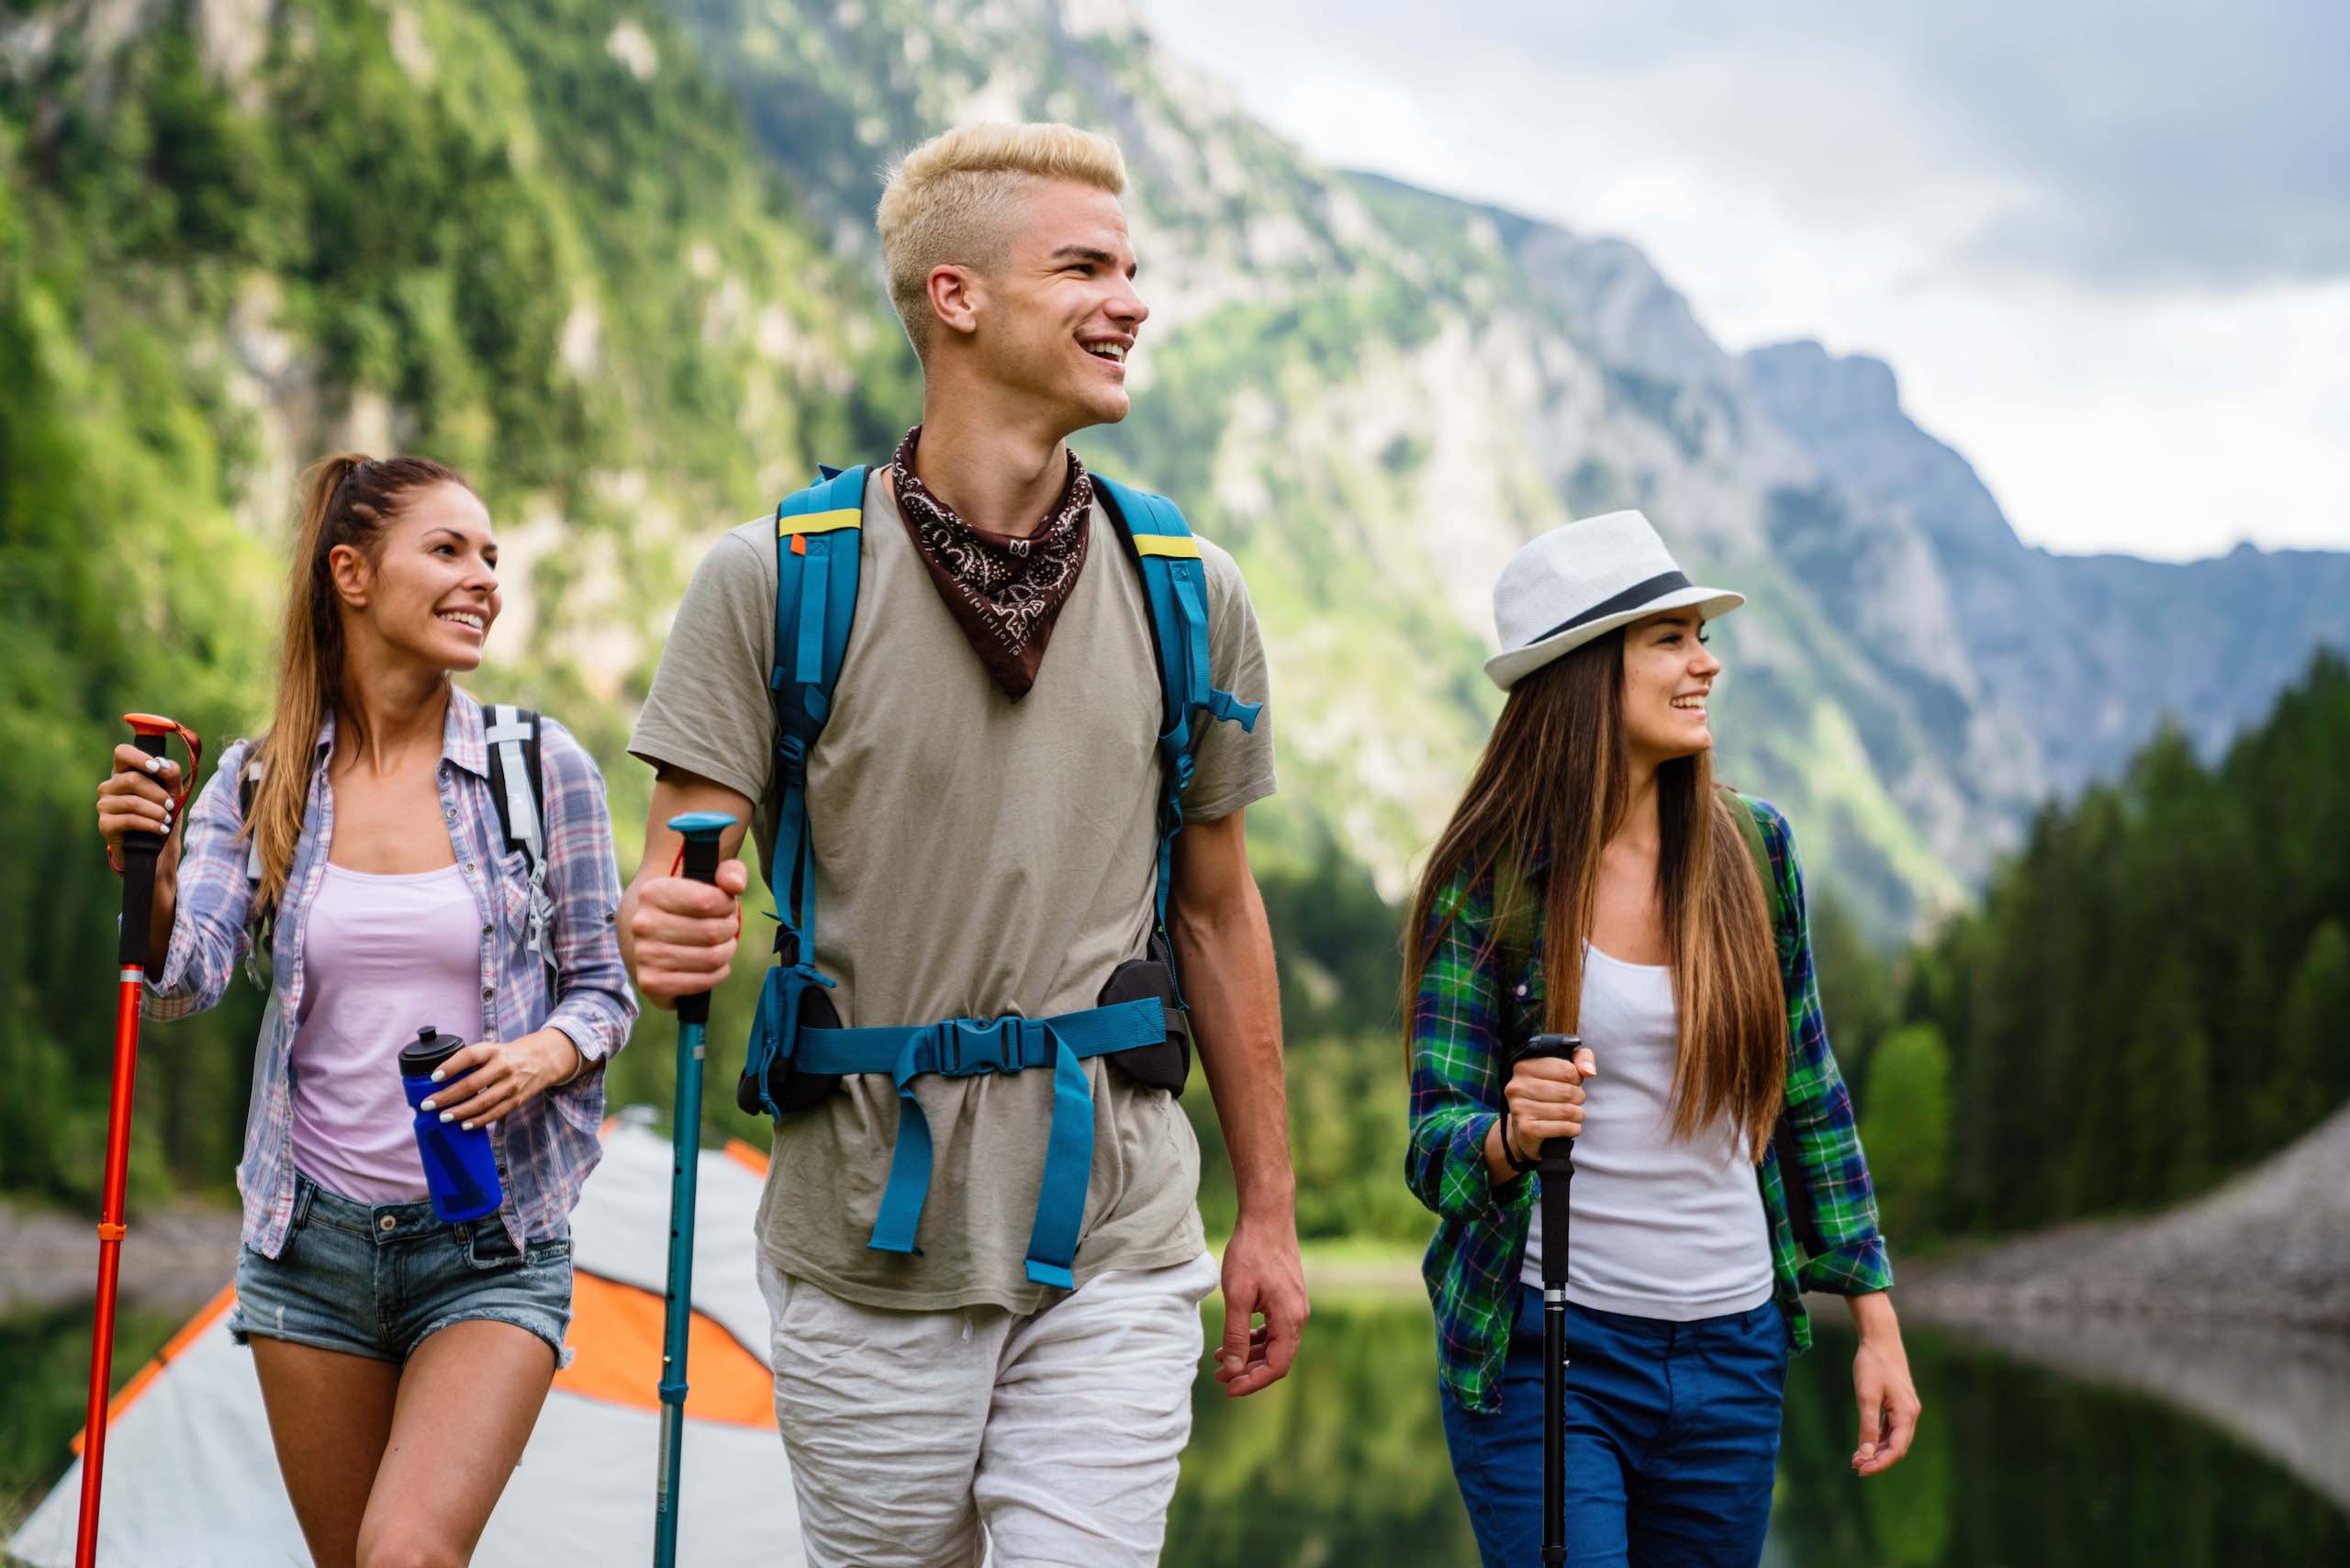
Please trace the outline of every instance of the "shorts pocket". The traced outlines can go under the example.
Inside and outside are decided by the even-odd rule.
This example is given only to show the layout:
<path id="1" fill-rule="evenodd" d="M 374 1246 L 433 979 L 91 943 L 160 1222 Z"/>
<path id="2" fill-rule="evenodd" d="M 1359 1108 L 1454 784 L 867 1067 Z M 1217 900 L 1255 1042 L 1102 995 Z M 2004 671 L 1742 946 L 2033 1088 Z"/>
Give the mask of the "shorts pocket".
<path id="1" fill-rule="evenodd" d="M 476 1272 L 492 1273 L 516 1270 L 524 1267 L 525 1260 L 516 1248 L 505 1226 L 494 1218 L 487 1221 L 459 1227 L 456 1237 L 458 1249 L 468 1266 Z"/>
<path id="2" fill-rule="evenodd" d="M 1789 1361 L 1790 1350 L 1785 1316 L 1774 1299 L 1751 1310 L 1738 1326 L 1737 1338 L 1744 1351 L 1770 1366 L 1783 1378 Z"/>

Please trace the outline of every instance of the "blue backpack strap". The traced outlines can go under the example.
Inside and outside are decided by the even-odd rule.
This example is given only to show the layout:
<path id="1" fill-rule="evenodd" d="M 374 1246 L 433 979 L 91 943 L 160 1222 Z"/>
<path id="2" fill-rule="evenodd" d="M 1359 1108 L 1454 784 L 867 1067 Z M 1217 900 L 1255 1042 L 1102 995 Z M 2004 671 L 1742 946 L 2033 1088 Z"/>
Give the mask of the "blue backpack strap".
<path id="1" fill-rule="evenodd" d="M 841 470 L 821 465 L 815 483 L 780 500 L 776 511 L 778 586 L 770 692 L 777 718 L 778 826 L 769 881 L 778 902 L 778 950 L 788 966 L 805 968 L 811 978 L 828 986 L 833 982 L 815 973 L 815 870 L 811 832 L 805 797 L 807 760 L 824 727 L 855 616 L 859 584 L 862 508 L 866 466 Z M 752 1060 L 745 1065 L 765 1097 L 765 1060 Z M 767 1103 L 768 1114 L 780 1115 L 779 1107 Z"/>
<path id="2" fill-rule="evenodd" d="M 867 470 L 862 465 L 845 470 L 822 469 L 817 483 L 781 500 L 777 510 L 778 587 L 771 692 L 778 718 L 778 775 L 781 796 L 778 834 L 778 859 L 789 858 L 778 890 L 783 906 L 778 913 L 800 946 L 795 961 L 813 962 L 814 867 L 805 801 L 806 761 L 824 726 L 853 621 L 859 582 L 863 486 Z"/>
<path id="3" fill-rule="evenodd" d="M 1158 744 L 1163 764 L 1155 928 L 1164 935 L 1170 890 L 1172 844 L 1182 824 L 1181 801 L 1194 769 L 1194 715 L 1203 713 L 1252 732 L 1262 704 L 1243 702 L 1214 686 L 1210 655 L 1207 581 L 1199 543 L 1172 501 L 1096 474 L 1093 477 L 1131 541 L 1143 579 L 1160 672 L 1162 709 Z"/>

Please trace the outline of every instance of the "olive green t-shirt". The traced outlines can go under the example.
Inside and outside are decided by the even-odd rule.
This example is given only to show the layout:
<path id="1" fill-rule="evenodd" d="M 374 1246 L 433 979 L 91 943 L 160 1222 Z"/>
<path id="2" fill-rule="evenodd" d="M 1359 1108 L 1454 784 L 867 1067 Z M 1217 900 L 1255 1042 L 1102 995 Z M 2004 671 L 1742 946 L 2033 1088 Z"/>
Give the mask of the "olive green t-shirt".
<path id="1" fill-rule="evenodd" d="M 1047 1016 L 1091 1007 L 1116 964 L 1143 954 L 1153 924 L 1161 766 L 1155 745 L 1161 699 L 1146 595 L 1128 547 L 1097 502 L 1086 565 L 1061 611 L 1033 689 L 1015 703 L 998 688 L 939 597 L 877 468 L 865 492 L 859 598 L 829 722 L 810 758 L 806 790 L 816 858 L 816 964 L 839 983 L 829 994 L 846 1026 L 928 1023 L 954 1016 Z M 1033 1313 L 1055 1294 L 1023 1272 L 1054 1099 L 1049 1070 L 913 1082 L 935 1146 L 914 1257 L 867 1247 L 890 1168 L 900 1107 L 886 1075 L 851 1076 L 819 1107 L 783 1118 L 758 1215 L 759 1240 L 775 1267 L 854 1302 L 927 1311 L 982 1304 Z M 637 756 L 726 784 L 755 801 L 755 835 L 775 879 L 775 723 L 769 695 L 776 587 L 775 521 L 765 518 L 730 532 L 702 562 L 681 604 L 629 749 Z M 1167 1266 L 1196 1258 L 1206 1245 L 1195 1202 L 1200 1152 L 1182 1111 L 1166 1092 L 1134 1086 L 1096 1058 L 1083 1062 L 1094 1098 L 1094 1153 L 1074 1275 Z M 1205 724 L 1184 810 L 1189 822 L 1222 818 L 1274 790 L 1270 710 L 1248 734 L 1228 722 Z M 1204 541 L 1214 683 L 1248 702 L 1268 696 L 1262 645 L 1240 572 L 1228 554 Z M 722 1042 L 713 1056 L 739 1063 L 739 1043 Z M 1213 975 L 1186 974 L 1187 989 L 1215 984 Z"/>

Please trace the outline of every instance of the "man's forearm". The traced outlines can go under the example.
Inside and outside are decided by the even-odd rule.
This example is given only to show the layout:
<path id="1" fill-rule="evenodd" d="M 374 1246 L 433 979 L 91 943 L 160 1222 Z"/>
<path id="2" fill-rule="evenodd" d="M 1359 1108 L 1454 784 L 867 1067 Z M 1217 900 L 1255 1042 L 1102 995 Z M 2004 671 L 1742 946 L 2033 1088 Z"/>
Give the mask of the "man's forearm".
<path id="1" fill-rule="evenodd" d="M 1286 1102 L 1278 987 L 1269 925 L 1253 879 L 1244 876 L 1209 909 L 1186 907 L 1179 898 L 1170 911 L 1170 930 L 1196 1042 L 1233 1168 L 1241 1211 L 1294 1215 L 1294 1181 L 1287 1143 Z"/>
<path id="2" fill-rule="evenodd" d="M 748 886 L 748 869 L 737 860 L 752 813 L 752 801 L 729 787 L 666 767 L 657 775 L 648 812 L 643 853 L 637 872 L 623 890 L 617 917 L 622 964 L 644 1002 L 663 1011 L 675 1011 L 677 995 L 706 989 L 724 977 L 692 981 L 731 961 L 739 932 L 739 914 L 733 901 Z M 694 893 L 679 907 L 679 884 L 667 873 L 677 862 L 683 841 L 667 824 L 674 816 L 688 812 L 712 812 L 734 818 L 735 824 L 722 833 L 717 884 L 727 898 L 722 906 Z M 721 911 L 736 927 L 733 933 L 710 928 L 701 923 Z M 645 929 L 655 934 L 651 940 L 654 976 L 646 975 Z M 648 884 L 660 886 L 650 913 L 643 909 Z M 713 961 L 694 961 L 689 956 L 695 947 L 706 949 Z"/>
<path id="3" fill-rule="evenodd" d="M 638 878 L 632 879 L 624 887 L 616 917 L 618 942 L 623 964 L 632 984 L 637 983 L 636 945 L 632 919 L 643 873 L 641 868 Z"/>

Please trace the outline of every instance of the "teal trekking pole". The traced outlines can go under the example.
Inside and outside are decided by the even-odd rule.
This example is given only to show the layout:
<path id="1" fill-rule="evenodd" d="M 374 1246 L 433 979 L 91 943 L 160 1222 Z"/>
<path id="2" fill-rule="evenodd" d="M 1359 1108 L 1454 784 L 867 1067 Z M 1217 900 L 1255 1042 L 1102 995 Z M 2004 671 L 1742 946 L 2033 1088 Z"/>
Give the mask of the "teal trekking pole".
<path id="1" fill-rule="evenodd" d="M 679 1024 L 673 1130 L 673 1167 L 662 1379 L 658 1386 L 662 1417 L 656 1491 L 655 1568 L 675 1568 L 682 1460 L 697 1186 L 701 1117 L 705 1030 L 710 1009 L 707 991 L 676 999 Z M 696 812 L 671 818 L 667 827 L 682 835 L 680 860 L 684 877 L 714 884 L 723 834 L 737 819 L 721 812 Z"/>

